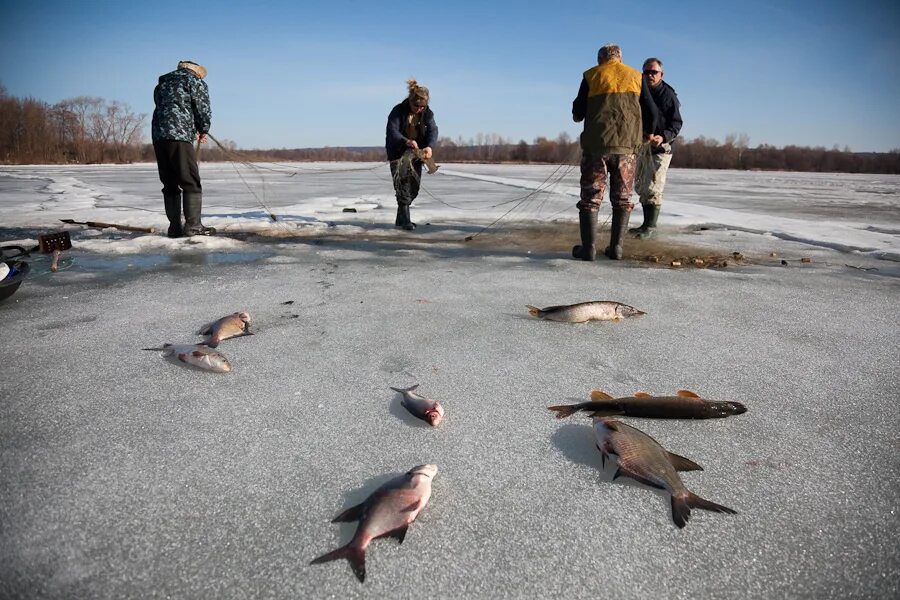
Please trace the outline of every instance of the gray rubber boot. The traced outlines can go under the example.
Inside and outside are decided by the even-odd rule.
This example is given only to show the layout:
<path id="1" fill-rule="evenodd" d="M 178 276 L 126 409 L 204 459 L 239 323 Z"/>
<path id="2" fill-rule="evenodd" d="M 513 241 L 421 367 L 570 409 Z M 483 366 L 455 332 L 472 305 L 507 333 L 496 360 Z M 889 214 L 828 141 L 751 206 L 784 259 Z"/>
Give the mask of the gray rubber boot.
<path id="1" fill-rule="evenodd" d="M 183 195 L 183 205 L 185 218 L 184 231 L 184 235 L 188 236 L 205 235 L 213 235 L 217 232 L 215 228 L 203 226 L 201 222 L 202 194 L 185 192 Z"/>
<path id="2" fill-rule="evenodd" d="M 621 208 L 613 208 L 610 243 L 605 252 L 606 257 L 615 260 L 622 260 L 624 252 L 622 242 L 627 229 L 631 211 Z"/>
<path id="3" fill-rule="evenodd" d="M 167 234 L 169 238 L 178 238 L 183 236 L 182 215 L 182 201 L 181 194 L 164 194 L 164 201 L 165 211 L 170 224 L 168 230 Z"/>
<path id="4" fill-rule="evenodd" d="M 580 235 L 582 244 L 573 246 L 572 253 L 573 258 L 587 261 L 591 261 L 595 260 L 596 254 L 596 235 L 598 219 L 598 213 L 590 211 L 579 211 L 579 221 Z"/>
<path id="5" fill-rule="evenodd" d="M 655 230 L 661 207 L 658 205 L 646 204 L 642 204 L 644 218 L 644 222 L 640 227 L 629 229 L 628 232 L 638 238 L 647 238 L 651 237 L 655 234 Z"/>

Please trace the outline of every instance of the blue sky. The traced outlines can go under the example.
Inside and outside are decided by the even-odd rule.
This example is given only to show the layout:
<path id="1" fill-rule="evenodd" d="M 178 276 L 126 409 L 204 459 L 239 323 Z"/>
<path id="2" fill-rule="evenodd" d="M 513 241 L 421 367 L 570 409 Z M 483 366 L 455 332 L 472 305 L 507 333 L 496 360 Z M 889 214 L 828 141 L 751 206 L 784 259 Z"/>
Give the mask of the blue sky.
<path id="1" fill-rule="evenodd" d="M 387 112 L 406 95 L 405 79 L 413 76 L 432 90 L 431 104 L 443 137 L 468 139 L 493 132 L 515 141 L 580 133 L 569 112 L 584 70 L 594 65 L 598 47 L 609 42 L 621 44 L 626 63 L 638 68 L 647 56 L 658 56 L 665 61 L 666 79 L 677 91 L 682 103 L 686 138 L 704 136 L 723 140 L 728 133 L 746 133 L 752 145 L 848 146 L 857 151 L 884 151 L 900 147 L 900 4 L 893 2 L 638 2 L 473 2 L 283 1 L 255 2 L 139 2 L 22 0 L 0 6 L 0 81 L 13 96 L 29 96 L 49 102 L 84 95 L 122 101 L 149 117 L 153 109 L 152 90 L 159 75 L 174 69 L 179 59 L 191 59 L 207 66 L 213 113 L 213 136 L 234 141 L 242 148 L 382 145 Z"/>

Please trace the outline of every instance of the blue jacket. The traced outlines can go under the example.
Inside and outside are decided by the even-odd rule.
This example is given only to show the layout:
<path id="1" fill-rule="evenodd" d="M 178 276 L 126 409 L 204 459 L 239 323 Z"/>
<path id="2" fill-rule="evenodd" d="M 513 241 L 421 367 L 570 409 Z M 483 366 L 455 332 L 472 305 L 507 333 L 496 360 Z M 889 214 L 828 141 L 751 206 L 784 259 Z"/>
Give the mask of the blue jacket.
<path id="1" fill-rule="evenodd" d="M 211 121 L 211 111 L 207 83 L 186 69 L 179 69 L 161 76 L 154 90 L 155 109 L 152 118 L 152 141 L 167 140 L 193 142 L 199 133 L 209 133 Z"/>
<path id="2" fill-rule="evenodd" d="M 388 117 L 386 129 L 386 140 L 385 144 L 388 161 L 392 161 L 401 158 L 407 148 L 406 126 L 410 112 L 409 102 L 405 99 L 392 109 Z M 434 119 L 434 115 L 430 108 L 426 107 L 422 117 L 421 122 L 417 129 L 417 134 L 415 138 L 419 148 L 434 147 L 438 138 L 438 128 Z"/>

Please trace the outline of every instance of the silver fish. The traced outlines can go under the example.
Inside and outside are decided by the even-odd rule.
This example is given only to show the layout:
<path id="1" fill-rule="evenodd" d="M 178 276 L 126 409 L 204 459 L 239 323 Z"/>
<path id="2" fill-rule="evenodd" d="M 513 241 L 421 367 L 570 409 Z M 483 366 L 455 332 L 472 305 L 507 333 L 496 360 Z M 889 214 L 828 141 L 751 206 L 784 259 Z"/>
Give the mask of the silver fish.
<path id="1" fill-rule="evenodd" d="M 405 474 L 382 485 L 363 502 L 344 511 L 332 520 L 332 522 L 348 522 L 359 521 L 359 525 L 353 537 L 348 544 L 313 560 L 309 564 L 318 564 L 343 558 L 347 558 L 357 578 L 363 583 L 366 575 L 365 558 L 366 549 L 372 540 L 383 537 L 394 537 L 402 544 L 408 528 L 428 502 L 430 498 L 432 481 L 438 470 L 436 465 L 427 464 L 415 467 Z"/>
<path id="2" fill-rule="evenodd" d="M 227 358 L 217 350 L 214 350 L 203 345 L 173 345 L 168 343 L 159 348 L 146 348 L 143 350 L 156 351 L 163 351 L 165 356 L 174 356 L 180 361 L 198 368 L 219 373 L 226 373 L 231 371 L 232 367 Z"/>
<path id="3" fill-rule="evenodd" d="M 614 479 L 623 475 L 649 486 L 668 491 L 671 496 L 672 519 L 679 528 L 683 528 L 689 519 L 692 507 L 716 512 L 736 514 L 734 510 L 703 499 L 687 489 L 679 476 L 677 471 L 702 470 L 700 466 L 685 458 L 666 451 L 661 445 L 648 435 L 620 421 L 607 418 L 595 418 L 594 427 L 598 445 L 603 457 L 604 464 L 610 455 L 615 455 L 618 467 Z"/>
<path id="4" fill-rule="evenodd" d="M 618 321 L 629 317 L 640 316 L 646 313 L 628 305 L 613 301 L 593 301 L 567 305 L 550 306 L 542 309 L 531 305 L 526 305 L 530 315 L 535 316 L 542 319 L 561 322 L 582 323 L 593 320 L 611 320 Z"/>
<path id="5" fill-rule="evenodd" d="M 443 420 L 444 410 L 438 401 L 426 398 L 414 392 L 420 386 L 417 384 L 409 388 L 403 389 L 391 387 L 391 389 L 404 395 L 401 404 L 414 416 L 427 422 L 432 426 L 437 426 Z"/>
<path id="6" fill-rule="evenodd" d="M 222 340 L 253 334 L 249 331 L 250 321 L 250 316 L 247 311 L 233 313 L 203 327 L 199 332 L 200 335 L 209 335 L 209 339 L 204 343 L 211 348 L 216 348 Z"/>

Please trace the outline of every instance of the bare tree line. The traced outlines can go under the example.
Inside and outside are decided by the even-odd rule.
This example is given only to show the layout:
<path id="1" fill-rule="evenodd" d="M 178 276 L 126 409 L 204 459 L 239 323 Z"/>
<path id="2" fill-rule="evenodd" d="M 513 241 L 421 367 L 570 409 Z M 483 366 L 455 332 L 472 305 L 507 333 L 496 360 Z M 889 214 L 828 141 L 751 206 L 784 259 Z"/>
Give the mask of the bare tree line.
<path id="1" fill-rule="evenodd" d="M 134 162 L 155 160 L 152 145 L 145 143 L 143 133 L 147 115 L 133 113 L 126 104 L 94 97 L 76 97 L 53 105 L 31 98 L 12 98 L 0 84 L 0 164 Z M 884 153 L 856 153 L 847 148 L 801 147 L 792 145 L 781 148 L 764 144 L 751 149 L 747 134 L 729 134 L 723 143 L 701 136 L 692 140 L 677 139 L 671 167 L 692 168 L 900 174 L 900 148 Z M 580 159 L 580 145 L 565 132 L 553 139 L 540 136 L 530 143 L 523 140 L 515 141 L 496 134 L 479 133 L 473 138 L 440 138 L 435 153 L 438 162 L 576 164 Z M 385 161 L 383 147 L 342 147 L 239 150 L 233 141 L 222 140 L 225 150 L 212 143 L 205 145 L 202 154 L 203 160 L 290 161 Z"/>
<path id="2" fill-rule="evenodd" d="M 143 131 L 146 115 L 133 113 L 127 104 L 95 97 L 80 97 L 64 100 L 54 105 L 31 98 L 20 99 L 10 96 L 0 84 L 0 162 L 9 164 L 130 162 L 141 159 L 143 154 Z"/>

